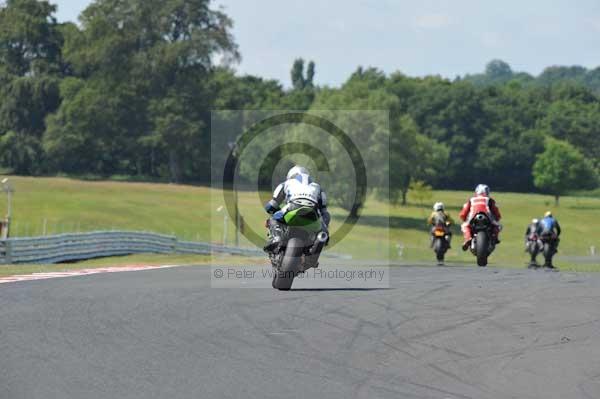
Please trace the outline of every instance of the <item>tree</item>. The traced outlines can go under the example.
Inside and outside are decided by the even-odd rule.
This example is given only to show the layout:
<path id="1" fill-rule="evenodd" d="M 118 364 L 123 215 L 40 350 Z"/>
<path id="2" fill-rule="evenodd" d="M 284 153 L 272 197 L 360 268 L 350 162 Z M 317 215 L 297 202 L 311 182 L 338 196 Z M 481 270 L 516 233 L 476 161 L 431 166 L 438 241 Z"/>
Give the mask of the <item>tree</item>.
<path id="1" fill-rule="evenodd" d="M 314 85 L 315 67 L 315 63 L 312 61 L 310 61 L 307 67 L 306 80 L 306 87 L 312 88 Z"/>
<path id="2" fill-rule="evenodd" d="M 573 66 L 569 67 L 561 66 L 552 66 L 544 69 L 544 70 L 537 78 L 539 84 L 546 85 L 551 85 L 559 83 L 563 83 L 568 81 L 572 83 L 583 83 L 587 72 L 586 68 L 579 66 Z"/>
<path id="3" fill-rule="evenodd" d="M 59 90 L 59 79 L 63 69 L 61 59 L 62 34 L 53 14 L 57 8 L 46 1 L 24 0 L 10 0 L 0 6 L 0 163 L 17 173 L 26 174 L 39 173 L 43 167 L 44 156 L 40 141 L 45 128 L 45 117 L 56 110 L 60 103 Z"/>
<path id="4" fill-rule="evenodd" d="M 596 99 L 590 103 L 571 100 L 565 100 L 561 99 L 552 103 L 548 108 L 546 116 L 538 124 L 549 133 L 552 137 L 569 142 L 585 155 L 589 159 L 596 164 L 597 168 L 600 164 L 600 128 L 600 102 Z"/>
<path id="5" fill-rule="evenodd" d="M 54 17 L 55 7 L 46 0 L 0 0 L 0 166 L 21 174 L 53 172 L 136 175 L 164 178 L 184 182 L 208 182 L 211 172 L 211 143 L 226 145 L 254 120 L 249 112 L 225 114 L 226 126 L 216 137 L 210 137 L 211 110 L 387 110 L 390 117 L 361 120 L 360 112 L 342 123 L 365 152 L 370 171 L 381 172 L 388 155 L 390 162 L 389 182 L 380 182 L 376 173 L 367 177 L 376 194 L 394 203 L 405 202 L 411 182 L 418 180 L 437 188 L 471 188 L 484 177 L 497 188 L 524 191 L 536 189 L 532 172 L 537 155 L 544 151 L 544 139 L 549 136 L 569 143 L 600 171 L 600 68 L 589 70 L 581 66 L 547 68 L 537 77 L 515 71 L 503 60 L 491 60 L 482 73 L 449 80 L 436 76 L 413 78 L 398 72 L 388 75 L 375 68 L 357 68 L 339 88 L 318 87 L 315 83 L 315 62 L 296 58 L 290 71 L 292 87 L 286 90 L 280 82 L 255 76 L 237 76 L 231 65 L 240 58 L 231 33 L 232 21 L 209 0 L 93 0 L 80 16 L 80 24 L 58 24 Z M 357 207 L 344 180 L 332 183 L 331 192 L 342 207 Z M 340 167 L 341 160 L 335 151 L 329 160 Z"/>
<path id="6" fill-rule="evenodd" d="M 292 87 L 297 90 L 303 89 L 305 85 L 304 70 L 304 60 L 301 58 L 299 58 L 294 61 L 291 72 L 291 77 Z"/>
<path id="7" fill-rule="evenodd" d="M 60 64 L 62 37 L 57 22 L 53 15 L 56 11 L 56 5 L 51 5 L 48 1 L 26 0 L 7 0 L 5 4 L 0 6 L 0 68 L 12 75 L 21 76 L 52 72 L 57 70 Z"/>
<path id="8" fill-rule="evenodd" d="M 209 0 L 136 0 L 123 1 L 107 0 L 95 0 L 81 15 L 81 32 L 69 30 L 65 47 L 65 56 L 79 81 L 76 85 L 70 82 L 64 90 L 63 105 L 52 121 L 45 140 L 45 148 L 55 155 L 54 159 L 59 167 L 81 168 L 85 166 L 72 164 L 71 154 L 82 146 L 94 156 L 85 161 L 93 173 L 157 174 L 169 178 L 173 181 L 206 179 L 210 174 L 209 139 L 210 111 L 215 95 L 212 80 L 215 58 L 229 62 L 237 60 L 239 55 L 231 33 L 232 22 L 222 11 L 211 9 Z M 106 111 L 94 112 L 104 107 Z"/>
<path id="9" fill-rule="evenodd" d="M 575 148 L 567 142 L 547 137 L 544 152 L 539 155 L 533 167 L 534 185 L 540 189 L 546 191 L 554 196 L 556 205 L 559 205 L 559 196 L 571 190 L 594 188 L 597 183 L 597 176 L 590 162 Z"/>
<path id="10" fill-rule="evenodd" d="M 489 176 L 485 181 L 499 190 L 514 190 L 525 191 L 534 189 L 531 171 L 537 155 L 543 151 L 545 133 L 538 130 L 523 130 L 524 128 L 507 115 L 503 122 L 498 122 L 486 136 L 480 141 L 478 149 L 478 158 L 475 165 L 481 175 Z"/>
<path id="11" fill-rule="evenodd" d="M 107 175 L 119 173 L 126 174 L 136 174 L 134 150 L 137 146 L 136 141 L 139 136 L 139 126 L 145 126 L 144 103 L 140 101 L 129 85 L 110 85 L 101 80 L 86 80 L 70 77 L 61 82 L 61 94 L 64 99 L 58 111 L 47 118 L 47 128 L 43 140 L 43 145 L 47 155 L 50 169 L 71 173 L 89 173 Z"/>
<path id="12" fill-rule="evenodd" d="M 301 58 L 299 58 L 294 61 L 291 71 L 291 80 L 293 89 L 295 90 L 312 89 L 314 85 L 315 68 L 315 64 L 312 60 L 308 63 L 306 71 L 306 76 L 304 70 L 304 60 Z"/>
<path id="13" fill-rule="evenodd" d="M 348 211 L 351 216 L 357 216 L 364 205 L 354 193 L 366 193 L 372 190 L 386 190 L 392 186 L 386 176 L 395 176 L 389 173 L 389 164 L 388 160 L 391 155 L 390 134 L 391 127 L 387 115 L 380 112 L 364 112 L 371 110 L 397 109 L 397 99 L 385 90 L 385 75 L 381 72 L 373 69 L 361 75 L 354 74 L 340 89 L 323 89 L 318 91 L 314 102 L 311 107 L 311 111 L 318 112 L 327 119 L 332 122 L 348 135 L 357 148 L 365 164 L 368 183 L 366 187 L 357 186 L 358 183 L 346 149 L 340 149 L 336 139 L 329 137 L 326 142 L 318 141 L 319 136 L 313 133 L 302 135 L 309 140 L 314 140 L 313 145 L 318 148 L 323 149 L 328 156 L 327 160 L 333 173 L 321 180 L 328 193 L 331 203 Z M 355 112 L 348 112 L 346 110 L 360 110 Z M 339 109 L 346 112 L 334 112 Z"/>
<path id="14" fill-rule="evenodd" d="M 420 162 L 420 153 L 417 138 L 419 134 L 419 128 L 411 117 L 406 115 L 395 115 L 391 119 L 390 156 L 391 171 L 389 179 L 389 201 L 393 204 L 397 204 L 401 201 L 402 206 L 407 204 L 407 194 L 412 180 L 415 174 L 416 170 L 415 166 Z"/>
<path id="15" fill-rule="evenodd" d="M 501 60 L 496 59 L 491 61 L 486 65 L 485 74 L 493 81 L 505 81 L 511 78 L 513 73 L 511 68 L 509 64 Z"/>
<path id="16" fill-rule="evenodd" d="M 514 78 L 521 80 L 528 78 L 526 74 L 514 74 L 509 64 L 499 59 L 494 59 L 486 64 L 485 71 L 484 73 L 474 74 L 468 74 L 464 76 L 464 80 L 482 87 L 493 85 L 499 85 L 504 84 Z M 458 78 L 455 82 L 458 82 L 462 79 Z"/>
<path id="17" fill-rule="evenodd" d="M 471 186 L 476 183 L 478 174 L 473 166 L 477 160 L 477 147 L 480 141 L 487 133 L 490 116 L 484 102 L 487 93 L 477 89 L 471 84 L 466 82 L 453 83 L 439 78 L 427 78 L 423 81 L 418 83 L 418 88 L 413 95 L 407 102 L 407 111 L 417 125 L 419 133 L 423 134 L 437 142 L 445 144 L 449 149 L 450 153 L 448 166 L 445 172 L 445 179 L 441 180 L 442 187 L 462 188 Z"/>

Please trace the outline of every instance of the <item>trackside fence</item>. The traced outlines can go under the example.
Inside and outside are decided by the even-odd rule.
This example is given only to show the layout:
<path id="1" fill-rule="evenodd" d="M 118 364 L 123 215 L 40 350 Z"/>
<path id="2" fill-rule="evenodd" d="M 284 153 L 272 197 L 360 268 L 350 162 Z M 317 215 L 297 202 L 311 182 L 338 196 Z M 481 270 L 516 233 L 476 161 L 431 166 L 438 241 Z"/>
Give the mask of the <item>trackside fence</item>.
<path id="1" fill-rule="evenodd" d="M 225 246 L 202 242 L 180 241 L 174 236 L 145 232 L 115 231 L 98 231 L 85 233 L 72 233 L 49 236 L 14 238 L 0 240 L 0 264 L 14 264 L 18 263 L 41 264 L 57 263 L 105 257 L 143 253 L 172 254 L 202 254 L 207 255 L 213 253 L 247 256 L 265 256 L 264 252 L 256 248 L 245 248 Z M 323 254 L 328 257 L 346 257 L 333 254 Z"/>
<path id="2" fill-rule="evenodd" d="M 143 232 L 113 231 L 98 231 L 86 233 L 73 233 L 39 237 L 11 238 L 0 241 L 0 264 L 31 263 L 55 263 L 104 257 L 142 253 L 150 253 L 167 254 L 171 253 L 198 254 L 209 254 L 213 252 L 252 256 L 261 254 L 260 250 L 248 248 L 232 248 L 201 242 L 192 242 L 180 241 L 174 236 Z"/>

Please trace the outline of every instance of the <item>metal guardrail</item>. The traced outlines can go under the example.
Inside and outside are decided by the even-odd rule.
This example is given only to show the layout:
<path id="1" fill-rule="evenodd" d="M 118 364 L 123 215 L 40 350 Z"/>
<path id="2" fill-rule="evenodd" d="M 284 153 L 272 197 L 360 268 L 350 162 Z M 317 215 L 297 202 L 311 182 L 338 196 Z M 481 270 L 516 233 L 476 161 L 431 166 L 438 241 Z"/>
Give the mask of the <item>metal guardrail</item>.
<path id="1" fill-rule="evenodd" d="M 201 254 L 221 253 L 234 255 L 251 256 L 263 256 L 265 252 L 255 248 L 243 248 L 224 246 L 202 242 L 180 241 L 174 236 L 143 232 L 113 231 L 96 231 L 98 232 L 63 234 L 39 237 L 11 238 L 4 240 L 0 240 L 0 264 L 29 263 L 55 263 L 113 256 L 141 253 L 168 253 Z M 339 255 L 327 254 L 328 257 L 339 257 Z"/>
<path id="2" fill-rule="evenodd" d="M 0 241 L 0 263 L 54 263 L 103 257 L 141 253 L 173 253 L 176 249 L 177 239 L 172 236 L 150 233 L 114 231 L 98 231 L 99 232 L 65 234 L 39 237 L 13 238 Z"/>

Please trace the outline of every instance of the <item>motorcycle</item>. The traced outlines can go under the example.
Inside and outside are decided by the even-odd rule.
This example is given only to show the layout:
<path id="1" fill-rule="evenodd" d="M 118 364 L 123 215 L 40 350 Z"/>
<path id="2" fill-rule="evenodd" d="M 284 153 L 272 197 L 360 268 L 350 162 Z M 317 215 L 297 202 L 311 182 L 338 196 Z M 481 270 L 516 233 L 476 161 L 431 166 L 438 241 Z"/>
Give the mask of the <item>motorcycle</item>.
<path id="1" fill-rule="evenodd" d="M 540 238 L 542 245 L 542 252 L 545 260 L 544 267 L 550 268 L 554 268 L 552 261 L 554 255 L 557 251 L 558 238 L 555 233 L 551 233 L 547 234 L 542 234 Z"/>
<path id="2" fill-rule="evenodd" d="M 530 268 L 538 268 L 539 266 L 536 259 L 538 254 L 543 250 L 543 243 L 536 234 L 531 234 L 527 239 L 526 247 L 526 251 L 530 254 L 531 258 L 530 262 L 528 266 Z"/>
<path id="3" fill-rule="evenodd" d="M 290 290 L 295 277 L 309 269 L 318 267 L 318 260 L 323 247 L 327 244 L 329 237 L 326 229 L 323 225 L 316 203 L 307 199 L 298 199 L 288 203 L 286 212 L 283 217 L 284 224 L 282 234 L 282 241 L 278 247 L 268 253 L 273 269 L 272 287 L 279 290 Z"/>
<path id="4" fill-rule="evenodd" d="M 480 212 L 474 216 L 470 222 L 471 231 L 473 236 L 471 244 L 471 251 L 476 257 L 478 266 L 483 267 L 487 266 L 488 258 L 495 249 L 495 245 L 492 232 L 493 226 L 492 221 L 488 215 Z"/>
<path id="5" fill-rule="evenodd" d="M 440 266 L 444 264 L 445 254 L 449 248 L 449 236 L 446 229 L 443 225 L 436 225 L 432 232 L 432 239 L 433 241 L 432 246 L 435 253 L 437 261 Z"/>

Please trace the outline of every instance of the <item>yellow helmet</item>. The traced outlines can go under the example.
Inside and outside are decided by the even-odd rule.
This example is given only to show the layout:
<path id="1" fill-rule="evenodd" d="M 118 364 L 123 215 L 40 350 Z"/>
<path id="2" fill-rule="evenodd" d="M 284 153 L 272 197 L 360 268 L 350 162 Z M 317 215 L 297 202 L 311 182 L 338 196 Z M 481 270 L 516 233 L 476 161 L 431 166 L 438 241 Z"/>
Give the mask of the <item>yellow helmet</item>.
<path id="1" fill-rule="evenodd" d="M 544 217 L 552 217 L 552 213 L 551 211 L 547 211 L 544 215 Z"/>

